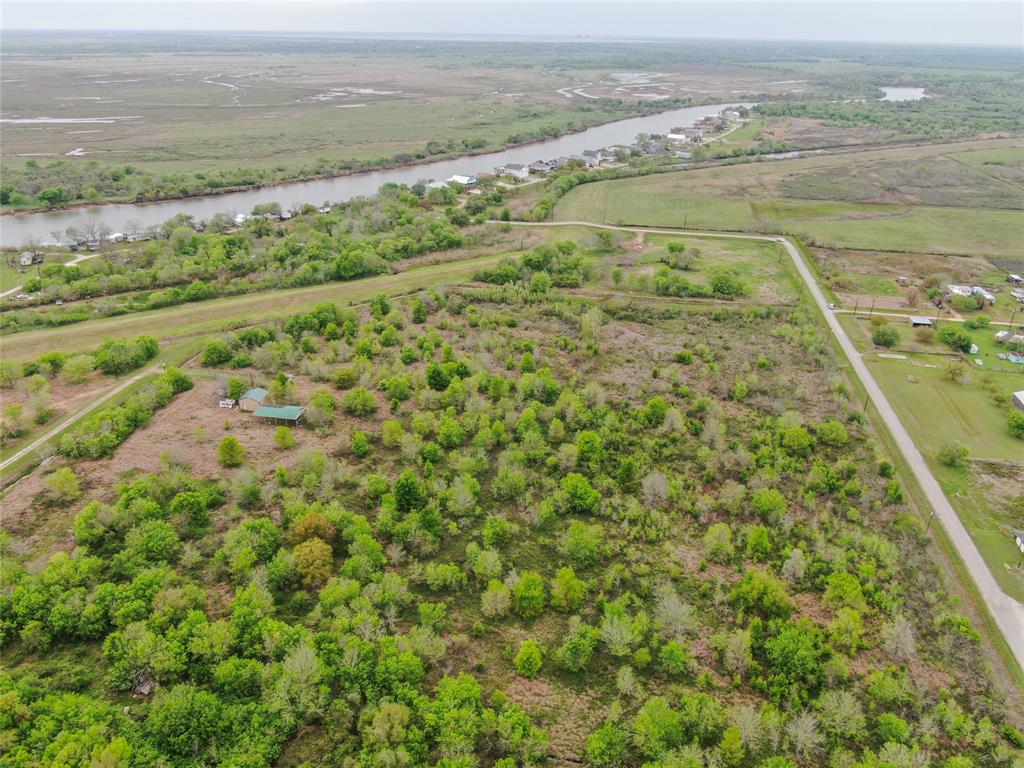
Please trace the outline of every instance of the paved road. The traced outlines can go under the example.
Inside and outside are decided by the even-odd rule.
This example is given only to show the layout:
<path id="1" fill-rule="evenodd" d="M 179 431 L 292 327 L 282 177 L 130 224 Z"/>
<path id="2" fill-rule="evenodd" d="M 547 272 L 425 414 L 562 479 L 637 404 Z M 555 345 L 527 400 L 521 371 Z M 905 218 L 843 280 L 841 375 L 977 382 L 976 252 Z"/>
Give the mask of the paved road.
<path id="1" fill-rule="evenodd" d="M 834 313 L 828 310 L 826 298 L 816 281 L 812 272 L 795 245 L 785 238 L 638 227 L 620 227 L 580 221 L 519 223 L 528 226 L 587 226 L 606 229 L 706 237 L 722 237 L 777 242 L 784 245 L 800 275 L 889 430 L 932 507 L 935 516 L 946 531 L 973 579 L 988 609 L 1020 666 L 1024 670 L 1024 606 L 1003 592 L 915 444 L 852 342 L 845 333 Z"/>
<path id="2" fill-rule="evenodd" d="M 160 365 L 149 368 L 123 381 L 103 394 L 84 408 L 71 414 L 41 436 L 0 463 L 0 472 L 26 455 L 36 450 L 63 430 L 67 428 L 70 422 L 78 420 L 85 416 L 133 384 L 146 377 L 156 373 L 160 370 Z"/>

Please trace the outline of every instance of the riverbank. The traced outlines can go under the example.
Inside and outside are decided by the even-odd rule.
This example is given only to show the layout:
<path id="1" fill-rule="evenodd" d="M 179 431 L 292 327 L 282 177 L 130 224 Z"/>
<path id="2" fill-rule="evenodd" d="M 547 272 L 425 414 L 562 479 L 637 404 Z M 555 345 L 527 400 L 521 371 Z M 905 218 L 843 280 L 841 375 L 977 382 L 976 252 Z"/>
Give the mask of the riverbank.
<path id="1" fill-rule="evenodd" d="M 11 206 L 0 206 L 0 217 L 16 217 L 65 211 L 94 209 L 115 205 L 149 205 L 206 198 L 215 198 L 223 195 L 250 192 L 296 184 L 317 182 L 388 171 L 414 168 L 440 162 L 463 160 L 495 153 L 520 149 L 583 133 L 587 131 L 627 120 L 649 117 L 672 111 L 715 103 L 711 100 L 680 99 L 669 102 L 662 101 L 645 104 L 645 108 L 634 113 L 625 112 L 621 115 L 551 135 L 514 143 L 506 143 L 496 148 L 492 147 L 453 153 L 445 153 L 414 159 L 408 162 L 379 165 L 357 169 L 305 176 L 296 176 L 255 184 L 231 186 L 189 194 L 140 200 L 126 197 L 107 197 L 99 200 L 73 201 L 58 207 L 35 206 L 24 208 L 15 208 Z"/>

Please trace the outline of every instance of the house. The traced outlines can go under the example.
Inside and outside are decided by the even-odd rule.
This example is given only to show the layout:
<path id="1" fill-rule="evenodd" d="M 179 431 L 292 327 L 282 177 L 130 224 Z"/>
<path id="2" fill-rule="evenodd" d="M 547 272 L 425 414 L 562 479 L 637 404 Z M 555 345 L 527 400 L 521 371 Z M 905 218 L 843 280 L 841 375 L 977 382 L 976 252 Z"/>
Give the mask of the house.
<path id="1" fill-rule="evenodd" d="M 595 167 L 599 165 L 601 161 L 601 157 L 598 150 L 584 150 L 580 155 L 580 157 L 587 167 Z"/>
<path id="2" fill-rule="evenodd" d="M 34 262 L 34 254 L 31 252 L 24 252 L 20 254 L 19 261 L 19 265 L 23 267 L 31 266 Z"/>
<path id="3" fill-rule="evenodd" d="M 261 405 L 254 410 L 254 416 L 288 423 L 294 425 L 300 420 L 304 413 L 305 407 L 293 405 L 281 406 L 267 406 Z"/>
<path id="4" fill-rule="evenodd" d="M 696 143 L 700 141 L 703 136 L 704 132 L 703 128 L 692 127 L 684 128 L 668 133 L 665 138 L 670 141 L 680 143 Z"/>
<path id="5" fill-rule="evenodd" d="M 100 246 L 100 240 L 89 240 L 86 245 L 87 245 L 87 250 L 92 251 L 97 251 Z"/>
<path id="6" fill-rule="evenodd" d="M 495 174 L 501 176 L 511 176 L 518 179 L 523 180 L 527 179 L 530 171 L 527 165 L 516 163 L 509 163 L 495 168 Z"/>
<path id="7" fill-rule="evenodd" d="M 107 239 L 111 242 L 121 242 L 125 241 L 126 237 L 123 233 L 115 232 L 110 234 Z"/>
<path id="8" fill-rule="evenodd" d="M 455 183 L 464 186 L 470 186 L 476 184 L 478 180 L 476 176 L 468 176 L 455 174 L 448 178 L 446 183 L 449 184 Z"/>
<path id="9" fill-rule="evenodd" d="M 252 218 L 248 215 L 243 213 L 240 213 L 235 216 L 233 220 L 236 226 L 240 226 L 244 224 Z"/>
<path id="10" fill-rule="evenodd" d="M 1012 297 L 1016 299 L 1019 302 L 1024 303 L 1024 290 L 1013 289 L 1012 288 L 1010 292 Z"/>
<path id="11" fill-rule="evenodd" d="M 541 175 L 546 175 L 552 171 L 553 169 L 552 161 L 537 160 L 529 165 L 529 172 Z"/>
<path id="12" fill-rule="evenodd" d="M 329 205 L 325 205 L 318 208 L 318 213 L 323 214 L 328 214 L 331 212 L 331 208 Z"/>
<path id="13" fill-rule="evenodd" d="M 972 290 L 970 286 L 950 284 L 946 286 L 946 291 L 948 295 L 964 297 L 968 298 L 972 296 Z"/>
<path id="14" fill-rule="evenodd" d="M 269 394 L 267 390 L 260 387 L 250 389 L 241 395 L 238 402 L 240 410 L 247 412 L 253 412 L 260 407 Z"/>
<path id="15" fill-rule="evenodd" d="M 424 188 L 428 191 L 436 189 L 443 189 L 449 187 L 445 181 L 433 181 L 426 184 Z"/>
<path id="16" fill-rule="evenodd" d="M 1011 335 L 1009 331 L 1004 330 L 996 333 L 995 336 L 995 341 L 998 343 L 1004 343 Z"/>
<path id="17" fill-rule="evenodd" d="M 993 304 L 995 301 L 995 296 L 991 293 L 983 288 L 978 286 L 972 286 L 971 291 L 972 295 L 982 298 L 986 303 Z"/>
<path id="18" fill-rule="evenodd" d="M 1016 274 L 1012 273 L 1007 276 L 1007 281 L 1014 285 L 1020 285 L 1024 282 L 1024 278 Z"/>
<path id="19" fill-rule="evenodd" d="M 1012 397 L 1012 401 L 1015 407 L 1019 410 L 1024 411 L 1024 390 L 1020 390 L 1022 391 L 1015 392 Z"/>
<path id="20" fill-rule="evenodd" d="M 929 317 L 919 316 L 911 316 L 909 319 L 912 327 L 926 327 L 930 328 L 933 327 L 934 323 L 933 319 Z"/>
<path id="21" fill-rule="evenodd" d="M 566 156 L 560 156 L 550 161 L 552 169 L 556 170 L 565 166 L 570 162 L 571 158 Z"/>

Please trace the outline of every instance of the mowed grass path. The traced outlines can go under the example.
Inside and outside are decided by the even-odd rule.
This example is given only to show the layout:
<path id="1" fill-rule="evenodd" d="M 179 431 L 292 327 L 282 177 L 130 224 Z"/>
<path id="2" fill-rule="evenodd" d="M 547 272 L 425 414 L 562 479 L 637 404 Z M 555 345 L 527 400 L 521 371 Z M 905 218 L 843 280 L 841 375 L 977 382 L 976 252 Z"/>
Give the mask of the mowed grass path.
<path id="1" fill-rule="evenodd" d="M 267 320 L 275 316 L 303 311 L 320 302 L 333 302 L 343 305 L 365 301 L 380 293 L 395 295 L 468 279 L 480 268 L 492 265 L 513 254 L 501 253 L 459 261 L 414 268 L 402 273 L 377 276 L 348 282 L 339 282 L 294 289 L 259 293 L 195 303 L 111 318 L 98 319 L 64 327 L 19 333 L 0 338 L 0 355 L 7 360 L 27 360 L 52 350 L 71 352 L 95 348 L 108 338 L 150 335 L 160 340 L 191 333 L 212 332 L 245 323 Z"/>

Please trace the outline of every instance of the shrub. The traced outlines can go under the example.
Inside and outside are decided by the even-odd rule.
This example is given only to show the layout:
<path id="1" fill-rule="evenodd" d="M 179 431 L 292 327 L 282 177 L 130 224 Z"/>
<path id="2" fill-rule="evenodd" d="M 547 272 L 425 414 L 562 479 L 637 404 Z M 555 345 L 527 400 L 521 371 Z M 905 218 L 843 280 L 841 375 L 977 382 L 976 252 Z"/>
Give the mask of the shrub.
<path id="1" fill-rule="evenodd" d="M 969 451 L 967 447 L 959 444 L 950 443 L 942 446 L 939 450 L 937 456 L 939 462 L 946 466 L 956 468 L 961 468 L 965 466 Z"/>
<path id="2" fill-rule="evenodd" d="M 220 700 L 213 694 L 184 683 L 158 694 L 150 708 L 145 724 L 145 729 L 156 746 L 161 750 L 190 762 L 210 751 L 224 725 Z"/>
<path id="3" fill-rule="evenodd" d="M 61 467 L 46 478 L 47 487 L 54 498 L 61 502 L 70 502 L 78 498 L 80 494 L 79 480 L 73 470 L 68 467 Z"/>
<path id="4" fill-rule="evenodd" d="M 768 618 L 788 618 L 793 609 L 789 600 L 784 583 L 765 571 L 756 569 L 747 571 L 730 595 L 730 601 L 744 609 L 756 611 Z"/>
<path id="5" fill-rule="evenodd" d="M 82 383 L 87 380 L 89 376 L 96 367 L 96 359 L 90 355 L 82 354 L 70 358 L 65 364 L 62 372 L 65 379 L 68 383 L 75 384 Z"/>
<path id="6" fill-rule="evenodd" d="M 349 391 L 342 399 L 342 408 L 351 415 L 356 416 L 366 416 L 376 411 L 377 407 L 377 403 L 371 392 L 364 387 L 360 386 Z"/>
<path id="7" fill-rule="evenodd" d="M 274 441 L 279 449 L 286 450 L 295 447 L 295 439 L 292 430 L 286 426 L 280 426 L 275 430 Z"/>
<path id="8" fill-rule="evenodd" d="M 956 350 L 965 353 L 969 352 L 972 345 L 971 336 L 961 328 L 951 324 L 946 324 L 937 333 L 939 340 Z"/>
<path id="9" fill-rule="evenodd" d="M 519 580 L 512 588 L 512 602 L 515 613 L 524 619 L 531 619 L 540 615 L 543 611 L 546 601 L 545 585 L 542 577 L 538 573 L 531 571 L 525 571 L 520 576 Z"/>
<path id="10" fill-rule="evenodd" d="M 221 465 L 227 468 L 240 466 L 245 461 L 245 448 L 234 436 L 228 436 L 223 439 L 220 444 L 218 450 L 218 457 Z"/>
<path id="11" fill-rule="evenodd" d="M 572 568 L 564 567 L 558 570 L 551 583 L 551 605 L 558 610 L 566 612 L 576 611 L 582 603 L 587 591 L 587 586 L 585 582 L 577 577 Z"/>
<path id="12" fill-rule="evenodd" d="M 560 490 L 562 505 L 565 510 L 571 514 L 577 514 L 581 515 L 593 513 L 602 495 L 594 488 L 586 477 L 578 473 L 570 473 L 561 480 Z"/>
<path id="13" fill-rule="evenodd" d="M 359 373 L 354 367 L 345 367 L 337 370 L 333 377 L 333 383 L 337 388 L 345 390 L 350 389 L 355 386 L 359 379 Z"/>
<path id="14" fill-rule="evenodd" d="M 872 341 L 875 345 L 887 348 L 895 346 L 900 340 L 900 333 L 896 328 L 890 325 L 880 325 L 874 329 L 872 336 Z"/>
<path id="15" fill-rule="evenodd" d="M 223 365 L 229 362 L 232 358 L 233 354 L 231 348 L 225 341 L 218 339 L 214 339 L 207 343 L 201 355 L 201 364 L 205 367 L 215 367 Z"/>
<path id="16" fill-rule="evenodd" d="M 295 562 L 297 571 L 306 587 L 314 588 L 322 586 L 331 575 L 333 568 L 333 552 L 329 544 L 317 537 L 313 537 L 297 545 L 294 549 Z"/>
<path id="17" fill-rule="evenodd" d="M 1024 440 L 1024 412 L 1020 411 L 1013 411 L 1008 415 L 1007 425 L 1009 433 L 1014 437 L 1018 439 Z"/>
<path id="18" fill-rule="evenodd" d="M 542 665 L 542 652 L 538 645 L 532 640 L 525 640 L 520 645 L 518 652 L 515 657 L 514 664 L 517 671 L 521 676 L 529 678 L 535 677 Z"/>

